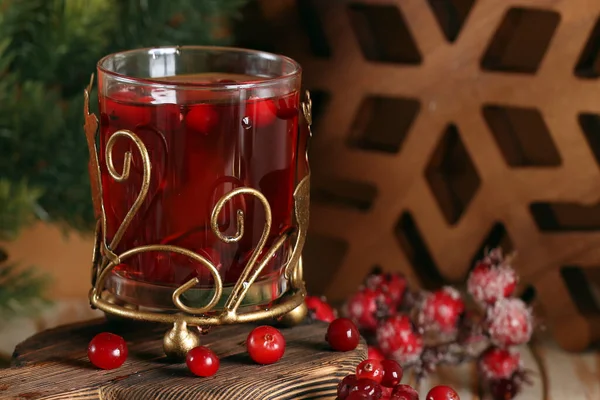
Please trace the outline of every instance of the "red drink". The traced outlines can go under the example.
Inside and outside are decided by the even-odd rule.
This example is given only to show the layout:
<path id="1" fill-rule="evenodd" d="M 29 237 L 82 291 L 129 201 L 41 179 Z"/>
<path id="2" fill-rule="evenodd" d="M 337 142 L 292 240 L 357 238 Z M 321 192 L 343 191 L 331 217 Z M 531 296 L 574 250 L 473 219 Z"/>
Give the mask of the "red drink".
<path id="1" fill-rule="evenodd" d="M 126 152 L 131 152 L 132 160 L 128 179 L 119 183 L 109 175 L 107 164 L 106 143 L 117 130 L 130 130 L 140 138 L 148 151 L 151 163 L 149 193 L 114 251 L 118 253 L 144 245 L 164 244 L 182 247 L 200 254 L 216 265 L 226 286 L 236 282 L 260 239 L 265 225 L 265 212 L 260 200 L 248 195 L 237 196 L 227 203 L 219 215 L 219 228 L 226 236 L 236 236 L 238 209 L 244 212 L 244 236 L 236 243 L 224 243 L 212 232 L 210 221 L 212 211 L 219 199 L 236 188 L 247 187 L 259 190 L 269 202 L 272 213 L 272 225 L 265 250 L 279 237 L 293 229 L 293 193 L 297 183 L 299 80 L 281 90 L 275 90 L 269 78 L 227 73 L 198 73 L 153 78 L 151 82 L 112 85 L 101 71 L 99 96 L 101 120 L 100 147 L 100 165 L 107 226 L 106 235 L 109 243 L 139 194 L 143 177 L 143 166 L 140 152 L 131 140 L 119 137 L 112 151 L 113 164 L 118 172 L 122 171 Z M 199 277 L 201 286 L 210 287 L 214 281 L 206 267 L 182 255 L 158 252 L 147 252 L 131 257 L 115 269 L 115 274 L 125 280 L 157 285 L 178 286 L 195 277 Z M 279 276 L 290 252 L 288 244 L 281 248 L 263 271 L 262 276 Z"/>

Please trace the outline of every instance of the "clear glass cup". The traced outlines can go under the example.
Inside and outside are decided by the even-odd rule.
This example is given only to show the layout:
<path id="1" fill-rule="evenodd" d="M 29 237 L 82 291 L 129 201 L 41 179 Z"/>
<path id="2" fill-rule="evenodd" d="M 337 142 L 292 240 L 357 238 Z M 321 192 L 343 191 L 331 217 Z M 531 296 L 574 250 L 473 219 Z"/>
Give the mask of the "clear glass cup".
<path id="1" fill-rule="evenodd" d="M 254 196 L 235 196 L 218 215 L 219 230 L 226 236 L 236 236 L 238 210 L 243 211 L 244 231 L 240 241 L 228 243 L 219 239 L 211 229 L 211 214 L 218 200 L 236 188 L 247 187 L 258 190 L 266 197 L 272 212 L 272 225 L 268 236 L 266 250 L 279 237 L 294 230 L 294 189 L 307 170 L 306 159 L 302 154 L 308 131 L 299 128 L 301 68 L 295 61 L 279 55 L 243 49 L 189 46 L 132 50 L 107 56 L 98 62 L 100 121 L 100 163 L 107 243 L 111 241 L 138 197 L 144 181 L 144 160 L 132 141 L 118 138 L 111 149 L 106 149 L 110 137 L 119 130 L 131 130 L 143 143 L 148 152 L 151 168 L 147 194 L 113 252 L 118 254 L 138 246 L 161 244 L 179 246 L 193 251 L 207 259 L 218 268 L 224 287 L 223 302 L 254 251 L 265 226 L 265 211 L 260 201 Z M 184 255 L 160 252 L 145 252 L 129 258 L 114 269 L 105 287 L 123 302 L 160 309 L 173 309 L 172 291 L 194 277 L 198 277 L 201 284 L 185 293 L 185 301 L 191 305 L 205 303 L 214 293 L 212 274 L 204 266 Z M 244 305 L 265 304 L 279 297 L 287 288 L 282 269 L 292 252 L 287 242 L 271 259 L 245 300 Z M 132 156 L 128 177 L 120 181 L 109 173 L 107 162 L 108 150 L 115 170 L 120 173 L 128 151 Z"/>

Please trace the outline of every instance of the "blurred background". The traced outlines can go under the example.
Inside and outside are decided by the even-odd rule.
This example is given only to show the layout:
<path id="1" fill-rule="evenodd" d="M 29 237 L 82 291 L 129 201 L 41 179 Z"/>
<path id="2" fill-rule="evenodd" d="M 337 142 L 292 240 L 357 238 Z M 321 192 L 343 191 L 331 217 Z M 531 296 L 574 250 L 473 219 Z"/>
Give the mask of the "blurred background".
<path id="1" fill-rule="evenodd" d="M 514 265 L 521 276 L 520 295 L 534 306 L 559 344 L 570 350 L 582 350 L 600 341 L 600 3 L 594 0 L 174 0 L 0 0 L 0 352 L 8 356 L 17 342 L 41 329 L 99 315 L 89 308 L 92 211 L 87 170 L 88 154 L 82 128 L 82 92 L 99 58 L 114 51 L 138 47 L 181 44 L 231 44 L 286 54 L 303 64 L 305 85 L 312 93 L 315 123 L 310 156 L 313 175 L 311 225 L 305 256 L 305 274 L 309 291 L 339 302 L 352 292 L 374 266 L 404 273 L 413 285 L 434 289 L 446 283 L 461 283 L 485 248 L 499 245 L 518 254 Z"/>

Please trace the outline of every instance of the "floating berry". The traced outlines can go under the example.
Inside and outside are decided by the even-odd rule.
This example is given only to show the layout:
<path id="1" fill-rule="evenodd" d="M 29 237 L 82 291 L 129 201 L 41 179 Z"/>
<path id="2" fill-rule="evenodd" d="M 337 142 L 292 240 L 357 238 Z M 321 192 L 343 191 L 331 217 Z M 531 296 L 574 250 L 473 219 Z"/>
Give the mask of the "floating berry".
<path id="1" fill-rule="evenodd" d="M 321 297 L 313 296 L 306 296 L 305 302 L 310 314 L 314 319 L 325 322 L 331 322 L 336 318 L 336 314 L 334 309 L 326 302 L 325 298 Z"/>
<path id="2" fill-rule="evenodd" d="M 149 106 L 154 99 L 150 96 L 143 96 L 134 90 L 123 90 L 111 93 L 108 97 L 102 99 L 105 103 L 103 107 L 109 118 L 112 124 L 120 127 L 132 129 L 139 125 L 145 125 L 150 123 L 152 119 L 152 111 Z"/>
<path id="3" fill-rule="evenodd" d="M 482 373 L 488 380 L 494 380 L 507 379 L 513 376 L 513 374 L 520 368 L 520 353 L 506 349 L 495 348 L 491 348 L 482 355 L 479 362 L 479 366 Z"/>
<path id="4" fill-rule="evenodd" d="M 282 358 L 284 354 L 286 345 L 284 337 L 278 329 L 270 326 L 259 326 L 252 331 L 248 336 L 246 342 L 247 350 L 251 358 L 258 364 L 273 364 Z"/>
<path id="5" fill-rule="evenodd" d="M 272 123 L 276 117 L 276 108 L 272 99 L 249 99 L 246 104 L 246 108 L 243 116 L 249 118 L 250 122 L 253 127 L 263 127 Z"/>
<path id="6" fill-rule="evenodd" d="M 531 311 L 522 300 L 515 298 L 499 300 L 487 313 L 487 326 L 489 335 L 493 343 L 500 347 L 505 347 L 522 344 L 529 341 L 533 332 L 532 315 Z"/>
<path id="7" fill-rule="evenodd" d="M 280 98 L 277 103 L 277 107 L 276 112 L 277 117 L 281 119 L 290 119 L 298 116 L 299 114 L 297 104 L 296 97 L 289 97 L 288 99 Z"/>
<path id="8" fill-rule="evenodd" d="M 410 319 L 407 315 L 399 314 L 386 319 L 378 328 L 376 334 L 377 340 L 381 349 L 386 355 L 402 364 L 410 364 L 418 360 L 423 350 L 423 340 L 420 334 L 416 332 Z"/>
<path id="9" fill-rule="evenodd" d="M 460 400 L 459 395 L 451 388 L 447 386 L 440 385 L 433 388 L 429 391 L 426 397 L 426 400 Z"/>
<path id="10" fill-rule="evenodd" d="M 192 106 L 191 106 L 185 116 L 185 120 L 186 126 L 204 135 L 207 135 L 211 133 L 218 127 L 220 118 L 218 113 L 214 106 L 207 104 L 197 104 Z"/>
<path id="11" fill-rule="evenodd" d="M 443 288 L 427 295 L 420 310 L 419 317 L 419 324 L 428 330 L 440 331 L 444 333 L 451 333 L 455 332 L 459 321 L 465 309 L 465 305 L 458 291 L 449 286 Z"/>
<path id="12" fill-rule="evenodd" d="M 338 384 L 337 389 L 337 396 L 339 400 L 343 400 L 346 399 L 349 393 L 351 388 L 357 383 L 357 380 L 356 375 L 352 374 L 348 375 L 341 380 Z"/>
<path id="13" fill-rule="evenodd" d="M 96 334 L 96 336 L 90 341 L 88 348 L 88 357 L 91 363 L 97 367 L 102 369 L 109 370 L 120 367 L 125 361 L 128 355 L 128 350 L 125 340 L 120 336 L 107 332 Z"/>
<path id="14" fill-rule="evenodd" d="M 385 312 L 390 304 L 390 300 L 385 298 L 385 297 L 380 291 L 376 291 L 366 287 L 365 289 L 356 293 L 351 297 L 348 300 L 344 306 L 344 314 L 355 322 L 359 328 L 372 333 L 377 327 L 378 323 L 378 314 L 381 312 Z"/>
<path id="15" fill-rule="evenodd" d="M 381 365 L 383 369 L 383 377 L 380 383 L 383 387 L 392 388 L 399 384 L 402 378 L 403 374 L 403 370 L 399 363 L 394 360 L 388 360 L 390 359 L 381 361 Z"/>
<path id="16" fill-rule="evenodd" d="M 515 289 L 517 284 L 517 276 L 514 270 L 507 265 L 501 264 L 497 266 L 485 261 L 480 261 L 471 272 L 468 279 L 467 284 L 468 291 L 475 300 L 481 303 L 493 304 L 498 300 L 511 296 Z"/>
<path id="17" fill-rule="evenodd" d="M 356 378 L 360 380 L 363 379 L 369 379 L 378 383 L 381 383 L 384 374 L 384 370 L 382 364 L 379 360 L 367 359 L 358 364 L 356 371 Z"/>
<path id="18" fill-rule="evenodd" d="M 519 387 L 513 380 L 509 379 L 501 379 L 499 380 L 494 380 L 490 382 L 490 391 L 494 400 L 510 400 L 516 397 L 519 391 Z"/>
<path id="19" fill-rule="evenodd" d="M 400 384 L 395 386 L 392 392 L 391 400 L 418 400 L 419 398 L 418 392 L 412 387 L 408 385 L 404 384 Z"/>
<path id="20" fill-rule="evenodd" d="M 395 273 L 381 273 L 377 271 L 368 276 L 366 280 L 366 286 L 374 291 L 382 293 L 392 304 L 392 305 L 396 307 L 401 304 L 407 287 L 407 281 L 403 274 Z"/>
<path id="21" fill-rule="evenodd" d="M 349 394 L 352 394 L 354 392 L 358 392 L 366 395 L 368 399 L 376 400 L 381 398 L 383 394 L 381 386 L 376 382 L 372 380 L 368 379 L 358 379 L 354 386 L 350 388 Z"/>
<path id="22" fill-rule="evenodd" d="M 213 351 L 208 348 L 203 346 L 195 347 L 187 353 L 186 362 L 188 368 L 194 375 L 202 377 L 208 377 L 213 375 L 218 371 L 220 364 L 219 359 Z"/>
<path id="23" fill-rule="evenodd" d="M 386 358 L 385 357 L 381 351 L 377 348 L 372 346 L 368 346 L 368 359 L 384 360 Z"/>
<path id="24" fill-rule="evenodd" d="M 358 346 L 360 339 L 360 334 L 355 324 L 350 319 L 344 318 L 338 318 L 331 322 L 328 328 L 326 336 L 326 340 L 334 350 L 344 352 L 353 350 Z"/>

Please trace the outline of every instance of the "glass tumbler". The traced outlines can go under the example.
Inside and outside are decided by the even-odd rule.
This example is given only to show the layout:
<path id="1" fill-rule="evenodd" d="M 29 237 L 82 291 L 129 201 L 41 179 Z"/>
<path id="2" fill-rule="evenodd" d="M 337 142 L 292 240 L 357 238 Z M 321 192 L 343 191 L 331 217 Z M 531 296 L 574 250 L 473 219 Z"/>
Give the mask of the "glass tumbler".
<path id="1" fill-rule="evenodd" d="M 294 231 L 294 189 L 308 169 L 304 149 L 308 131 L 299 127 L 301 68 L 296 62 L 286 57 L 258 51 L 230 48 L 184 46 L 133 50 L 109 55 L 98 62 L 98 90 L 100 117 L 99 163 L 105 219 L 106 242 L 120 236 L 113 252 L 122 253 L 133 248 L 150 245 L 170 245 L 188 249 L 209 260 L 217 269 L 223 284 L 222 304 L 254 254 L 266 224 L 265 207 L 257 196 L 239 195 L 226 201 L 215 217 L 221 239 L 211 228 L 211 216 L 219 200 L 235 189 L 250 188 L 261 192 L 270 207 L 272 219 L 266 240 L 266 250 L 283 235 Z M 210 271 L 195 259 L 171 252 L 143 252 L 127 258 L 113 269 L 106 282 L 106 289 L 123 303 L 164 310 L 173 309 L 172 291 L 195 277 L 200 282 L 183 295 L 187 305 L 205 304 L 214 293 L 214 278 Z M 264 305 L 278 298 L 289 284 L 282 273 L 293 249 L 287 240 L 270 258 L 244 300 L 242 306 Z M 110 137 L 122 130 L 132 131 L 147 149 L 147 161 L 131 139 Z M 119 232 L 122 223 L 132 209 L 137 210 L 125 230 Z M 260 262 L 267 255 L 265 250 L 256 256 Z M 240 232 L 239 218 L 243 219 L 243 232 Z M 222 240 L 237 236 L 239 240 Z"/>

